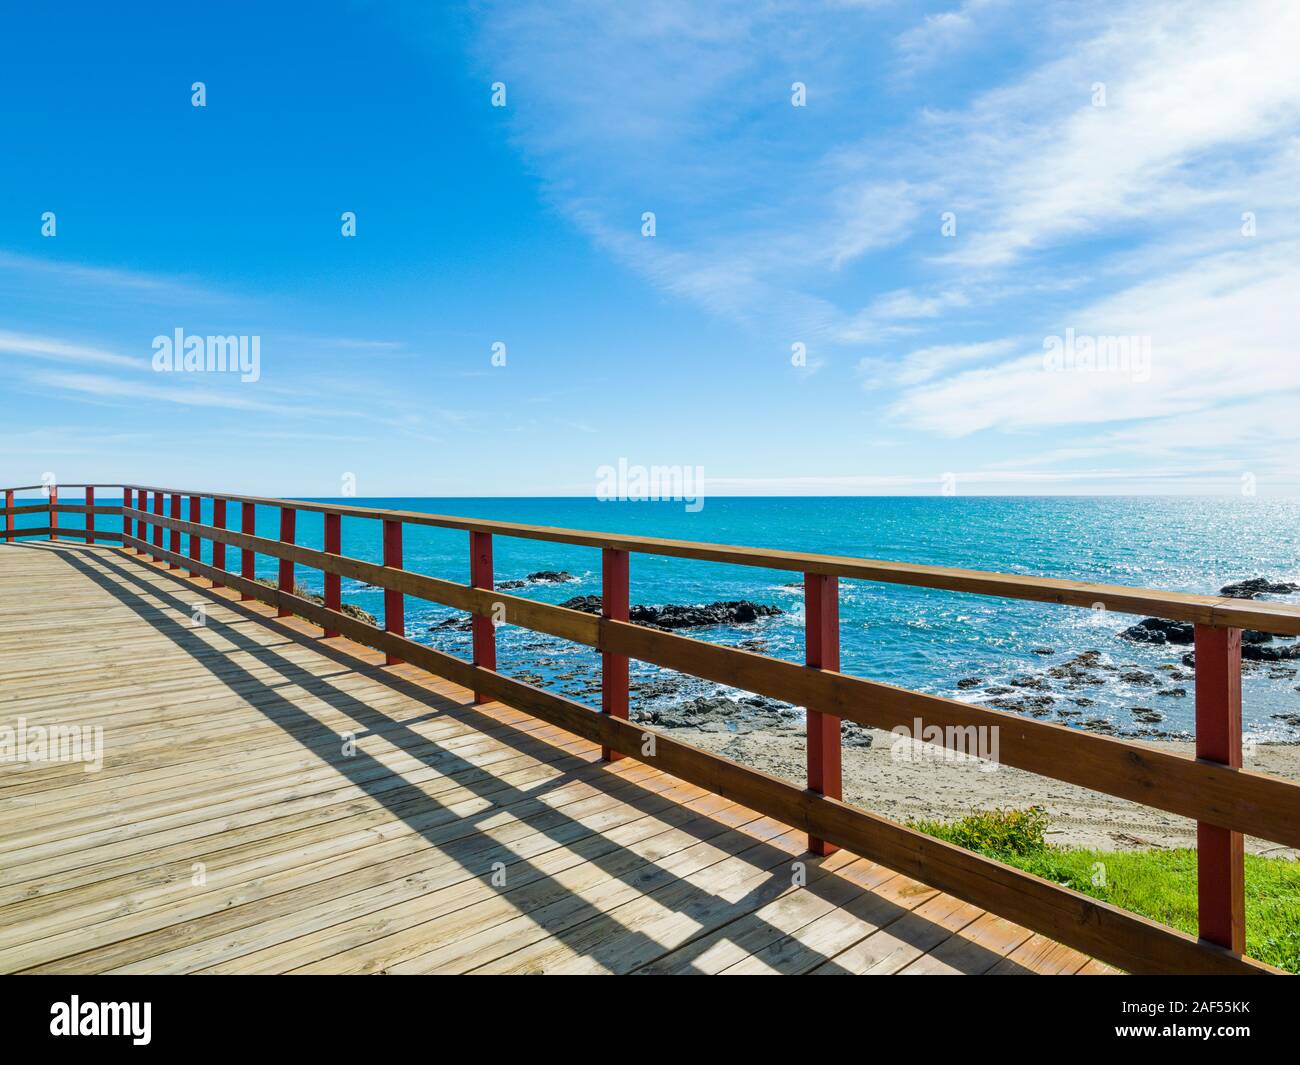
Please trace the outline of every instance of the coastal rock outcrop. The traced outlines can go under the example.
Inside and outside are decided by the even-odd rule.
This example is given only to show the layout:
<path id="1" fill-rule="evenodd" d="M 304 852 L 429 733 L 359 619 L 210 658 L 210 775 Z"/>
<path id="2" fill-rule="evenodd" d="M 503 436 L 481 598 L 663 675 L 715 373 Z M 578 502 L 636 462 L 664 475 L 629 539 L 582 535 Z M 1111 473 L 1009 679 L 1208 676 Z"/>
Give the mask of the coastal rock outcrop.
<path id="1" fill-rule="evenodd" d="M 630 609 L 628 619 L 634 623 L 667 630 L 729 624 L 748 624 L 762 617 L 779 615 L 785 613 L 780 607 L 743 600 L 721 601 L 700 605 L 687 605 L 669 604 L 662 606 L 633 605 Z M 599 595 L 585 595 L 572 598 L 560 604 L 563 607 L 594 614 L 600 614 L 601 600 Z"/>
<path id="2" fill-rule="evenodd" d="M 1119 637 L 1130 641 L 1163 645 L 1167 644 L 1188 645 L 1194 643 L 1194 625 L 1187 622 L 1172 621 L 1159 618 L 1147 618 L 1137 624 L 1120 632 Z M 1273 634 L 1255 630 L 1245 630 L 1242 635 L 1242 655 L 1246 660 L 1271 661 L 1300 657 L 1300 648 L 1295 647 L 1281 648 L 1265 647 L 1275 639 Z M 1183 658 L 1186 664 L 1191 665 L 1187 658 Z M 1281 635 L 1280 639 L 1291 639 Z"/>
<path id="3" fill-rule="evenodd" d="M 503 590 L 521 588 L 535 584 L 576 582 L 578 578 L 566 571 L 537 571 L 522 579 L 515 579 L 496 582 L 495 588 Z"/>
<path id="4" fill-rule="evenodd" d="M 719 625 L 737 625 L 750 623 L 762 617 L 779 615 L 785 613 L 780 607 L 743 600 L 723 601 L 700 605 L 684 605 L 670 604 L 662 606 L 633 605 L 629 611 L 629 620 L 637 624 L 663 631 Z M 601 611 L 601 596 L 593 594 L 573 597 L 561 603 L 561 607 L 598 615 Z M 468 631 L 471 627 L 471 619 L 467 616 L 452 616 L 431 624 L 430 631 Z"/>
<path id="5" fill-rule="evenodd" d="M 1220 589 L 1219 594 L 1225 597 L 1247 599 L 1254 599 L 1261 594 L 1288 594 L 1300 591 L 1300 585 L 1286 582 L 1272 582 L 1263 577 L 1249 579 L 1229 584 Z"/>
<path id="6" fill-rule="evenodd" d="M 1130 641 L 1158 644 L 1173 644 L 1186 645 L 1194 642 L 1194 625 L 1188 622 L 1173 621 L 1160 618 L 1150 617 L 1118 633 L 1119 637 Z"/>

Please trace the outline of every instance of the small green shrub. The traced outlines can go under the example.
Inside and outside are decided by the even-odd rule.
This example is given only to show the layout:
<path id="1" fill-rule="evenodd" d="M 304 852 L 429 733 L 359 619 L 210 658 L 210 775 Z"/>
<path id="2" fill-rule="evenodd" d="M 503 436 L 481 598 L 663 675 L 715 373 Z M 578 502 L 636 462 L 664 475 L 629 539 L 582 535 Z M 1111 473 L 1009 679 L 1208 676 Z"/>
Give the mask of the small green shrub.
<path id="1" fill-rule="evenodd" d="M 1037 854 L 1047 848 L 1045 836 L 1048 820 L 1046 812 L 1039 806 L 1021 810 L 998 809 L 977 812 L 952 823 L 929 821 L 912 822 L 912 827 L 965 848 L 997 857 L 1026 857 Z"/>

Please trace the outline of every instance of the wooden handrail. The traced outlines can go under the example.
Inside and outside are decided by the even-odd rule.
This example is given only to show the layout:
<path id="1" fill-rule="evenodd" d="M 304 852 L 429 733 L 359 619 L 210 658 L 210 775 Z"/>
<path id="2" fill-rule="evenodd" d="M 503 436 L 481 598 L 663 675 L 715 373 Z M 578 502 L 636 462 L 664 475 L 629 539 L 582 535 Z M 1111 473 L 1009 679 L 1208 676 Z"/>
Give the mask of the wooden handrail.
<path id="1" fill-rule="evenodd" d="M 6 530 L 5 538 L 43 534 L 118 541 L 166 568 L 188 572 L 321 626 L 326 637 L 341 635 L 383 652 L 388 663 L 408 662 L 471 688 L 479 699 L 497 698 L 601 744 L 607 758 L 630 755 L 809 832 L 810 845 L 821 854 L 841 845 L 1132 972 L 1275 972 L 1245 956 L 1241 882 L 1243 833 L 1300 848 L 1300 783 L 1240 769 L 1240 629 L 1247 627 L 1300 636 L 1300 606 L 824 555 L 612 534 L 295 500 L 123 485 L 123 507 L 94 506 L 90 484 L 85 505 L 50 503 L 21 509 L 7 491 L 5 514 L 49 512 L 51 528 Z M 1195 623 L 1197 647 L 1214 648 L 1209 669 L 1197 669 L 1197 759 L 1147 746 L 851 676 L 838 670 L 834 580 L 842 577 L 1152 615 Z M 1196 819 L 1205 850 L 1199 857 L 1200 941 L 838 801 L 839 718 L 882 729 L 938 727 L 948 734 L 990 729 L 998 738 L 998 762 Z M 805 665 L 626 621 L 626 559 L 629 552 L 801 571 L 818 629 L 809 632 Z M 626 720 L 626 662 L 630 657 L 804 706 L 809 720 L 809 786 L 804 790 Z M 603 610 L 599 617 L 494 590 L 491 563 L 493 534 L 602 549 Z M 602 712 L 496 673 L 494 623 L 514 624 L 596 648 L 603 662 Z M 471 578 L 469 586 L 403 569 L 400 532 L 404 524 L 458 529 L 471 534 Z M 475 635 L 473 661 L 465 662 L 405 637 L 403 600 L 407 594 L 471 613 Z M 384 522 L 384 563 L 368 562 L 342 554 L 340 518 L 374 518 Z M 384 589 L 385 616 L 382 629 L 343 614 L 337 584 L 344 575 Z M 123 533 L 57 529 L 58 512 L 121 514 Z M 295 543 L 294 516 L 300 510 L 326 515 L 325 551 Z M 326 575 L 325 605 L 294 594 L 293 566 L 308 565 Z M 257 536 L 252 513 L 258 505 L 280 509 L 280 539 Z M 279 560 L 279 581 L 272 588 L 253 579 L 254 553 Z M 224 527 L 227 502 L 241 503 L 240 531 Z M 240 575 L 225 569 L 225 546 L 241 549 Z M 204 498 L 214 498 L 214 525 L 199 521 Z M 213 566 L 199 561 L 201 539 L 214 543 Z M 189 521 L 182 519 L 182 496 L 190 496 Z M 190 536 L 188 554 L 181 554 L 181 536 Z"/>

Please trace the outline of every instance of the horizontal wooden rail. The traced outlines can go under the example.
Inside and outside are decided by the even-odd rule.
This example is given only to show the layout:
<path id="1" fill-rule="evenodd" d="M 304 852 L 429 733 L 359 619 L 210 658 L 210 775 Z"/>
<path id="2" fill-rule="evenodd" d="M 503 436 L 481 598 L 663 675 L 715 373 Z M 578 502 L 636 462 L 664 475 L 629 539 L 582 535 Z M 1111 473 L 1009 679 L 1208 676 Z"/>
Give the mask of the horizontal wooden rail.
<path id="1" fill-rule="evenodd" d="M 1219 627 L 1253 628 L 1282 635 L 1300 635 L 1300 606 L 1103 584 L 891 562 L 839 556 L 593 532 L 516 523 L 487 521 L 415 512 L 239 495 L 185 492 L 213 498 L 348 517 L 396 520 L 409 524 L 488 533 L 581 546 L 810 573 L 1030 601 L 1048 602 L 1085 608 L 1101 607 L 1119 613 L 1141 614 Z M 178 490 L 145 486 L 128 486 L 168 494 Z"/>
<path id="2" fill-rule="evenodd" d="M 122 514 L 122 507 L 114 505 L 99 505 L 69 504 L 59 503 L 54 508 L 56 512 L 89 514 L 118 515 Z M 48 506 L 40 509 L 49 510 Z"/>
<path id="3" fill-rule="evenodd" d="M 912 877 L 1128 971 L 1138 973 L 1226 974 L 1277 973 L 1272 967 L 851 806 L 681 742 L 657 730 L 629 722 L 464 661 L 287 592 L 226 572 L 128 535 L 126 545 L 159 556 L 164 564 L 183 565 L 281 611 L 290 612 L 360 643 L 510 705 L 593 742 L 654 765 L 665 772 Z M 647 754 L 647 738 L 654 735 L 653 754 Z"/>
<path id="4" fill-rule="evenodd" d="M 72 539 L 89 540 L 93 537 L 93 541 L 122 542 L 122 536 L 120 532 L 97 529 L 91 530 L 61 526 L 56 530 L 60 539 Z"/>
<path id="5" fill-rule="evenodd" d="M 1 532 L 0 535 L 7 539 L 14 538 L 36 536 L 49 536 L 52 530 L 50 526 L 43 526 L 39 527 L 7 529 Z"/>
<path id="6" fill-rule="evenodd" d="M 802 706 L 811 706 L 871 728 L 926 727 L 996 730 L 1000 763 L 1294 847 L 1300 847 L 1300 783 L 1184 757 L 1143 745 L 897 687 L 830 670 L 818 669 L 740 649 L 542 603 L 499 591 L 486 590 L 271 539 L 152 514 L 148 519 L 174 531 L 197 535 L 462 610 L 587 645 Z"/>

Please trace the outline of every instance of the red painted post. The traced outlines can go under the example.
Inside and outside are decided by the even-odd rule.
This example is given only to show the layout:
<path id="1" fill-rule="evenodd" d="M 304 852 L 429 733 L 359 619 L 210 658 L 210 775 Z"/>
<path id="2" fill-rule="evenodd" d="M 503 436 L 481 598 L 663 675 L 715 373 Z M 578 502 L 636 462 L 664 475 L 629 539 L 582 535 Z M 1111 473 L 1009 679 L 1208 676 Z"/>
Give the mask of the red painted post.
<path id="1" fill-rule="evenodd" d="M 403 564 L 402 521 L 386 519 L 383 522 L 383 565 L 387 567 L 401 568 Z M 399 591 L 385 588 L 384 597 L 384 623 L 386 631 L 401 636 L 405 636 L 404 613 L 404 595 Z M 386 654 L 386 665 L 400 664 L 402 660 L 391 654 Z"/>
<path id="2" fill-rule="evenodd" d="M 602 617 L 620 621 L 628 621 L 630 588 L 629 552 L 605 547 L 602 551 Z M 602 713 L 625 720 L 629 717 L 629 660 L 626 655 L 601 652 L 602 694 L 601 705 Z M 602 745 L 602 760 L 609 762 L 621 759 L 625 755 Z"/>
<path id="3" fill-rule="evenodd" d="M 1242 767 L 1241 629 L 1219 628 L 1198 624 L 1195 628 L 1195 681 L 1196 759 L 1215 762 L 1237 769 Z M 1244 852 L 1242 833 L 1199 821 L 1197 826 L 1198 908 L 1199 937 L 1240 953 L 1245 951 Z"/>
<path id="4" fill-rule="evenodd" d="M 48 488 L 49 512 L 49 519 L 50 529 L 49 538 L 52 542 L 58 540 L 57 485 L 50 485 Z"/>
<path id="5" fill-rule="evenodd" d="M 492 534 L 484 532 L 470 531 L 470 587 L 493 590 L 494 586 Z M 472 664 L 491 670 L 496 670 L 496 636 L 492 618 L 475 614 L 471 619 L 472 635 Z M 476 690 L 473 702 L 480 704 L 490 701 L 490 697 Z"/>
<path id="6" fill-rule="evenodd" d="M 178 529 L 170 529 L 169 546 L 170 552 L 174 555 L 179 556 L 181 552 L 181 535 Z M 182 517 L 181 495 L 173 493 L 171 497 L 171 517 L 179 521 Z M 170 570 L 180 569 L 179 562 L 171 561 L 168 566 Z"/>
<path id="7" fill-rule="evenodd" d="M 131 519 L 126 512 L 133 508 L 133 493 L 131 488 L 123 486 L 123 517 L 122 524 L 123 546 L 124 551 L 133 551 L 137 550 L 126 543 L 127 537 L 131 536 L 134 526 Z"/>
<path id="8" fill-rule="evenodd" d="M 227 503 L 225 499 L 219 498 L 214 498 L 214 511 L 213 524 L 215 528 L 222 530 L 227 529 Z M 212 566 L 219 571 L 224 571 L 226 567 L 226 544 L 214 538 L 212 550 Z M 212 583 L 212 588 L 219 588 L 224 587 L 224 582 L 219 578 L 215 578 Z"/>
<path id="9" fill-rule="evenodd" d="M 241 531 L 248 535 L 255 535 L 255 505 L 244 500 L 241 504 Z M 241 577 L 250 581 L 255 580 L 255 552 L 248 548 L 241 548 Z M 255 598 L 251 593 L 241 592 L 240 601 L 248 601 Z"/>
<path id="10" fill-rule="evenodd" d="M 14 515 L 11 513 L 6 513 L 5 519 L 6 542 L 12 542 L 13 538 L 14 522 Z M 15 504 L 15 494 L 13 490 L 6 490 L 5 495 L 5 503 L 6 511 L 12 511 Z"/>
<path id="11" fill-rule="evenodd" d="M 197 495 L 190 495 L 190 523 L 195 524 L 201 523 L 201 510 L 202 498 Z M 201 556 L 201 537 L 196 533 L 189 533 L 189 557 L 193 560 L 199 560 Z M 199 573 L 193 568 L 189 568 L 189 577 L 196 577 Z"/>
<path id="12" fill-rule="evenodd" d="M 92 545 L 95 541 L 95 517 L 93 509 L 94 505 L 95 494 L 93 486 L 87 486 L 85 490 L 85 503 L 87 508 L 86 515 L 86 542 Z"/>
<path id="13" fill-rule="evenodd" d="M 341 555 L 341 516 L 337 513 L 326 513 L 324 517 L 324 551 L 329 554 Z M 339 574 L 326 572 L 324 576 L 324 604 L 327 609 L 341 611 L 341 578 Z M 339 635 L 338 631 L 325 627 L 324 638 L 333 638 Z"/>
<path id="14" fill-rule="evenodd" d="M 838 577 L 808 573 L 805 577 L 805 618 L 806 665 L 813 668 L 838 671 L 840 663 L 838 593 Z M 807 781 L 809 790 L 836 799 L 841 799 L 841 726 L 839 717 L 818 712 L 812 707 L 806 707 L 807 743 Z M 838 847 L 809 835 L 809 852 L 823 856 L 834 853 Z"/>
<path id="15" fill-rule="evenodd" d="M 295 543 L 296 510 L 286 507 L 281 507 L 280 540 L 282 544 L 291 544 Z M 280 559 L 278 570 L 278 587 L 280 592 L 292 595 L 294 590 L 294 563 L 286 559 Z M 282 605 L 278 610 L 277 617 L 286 617 L 291 615 L 292 611 Z"/>
<path id="16" fill-rule="evenodd" d="M 153 526 L 152 542 L 155 549 L 161 552 L 163 527 L 155 522 Z M 162 515 L 164 510 L 164 498 L 162 492 L 155 490 L 153 511 L 155 515 Z M 153 552 L 152 559 L 155 563 L 161 561 L 161 555 Z"/>

